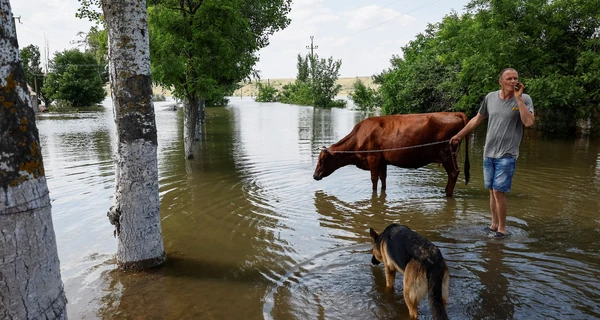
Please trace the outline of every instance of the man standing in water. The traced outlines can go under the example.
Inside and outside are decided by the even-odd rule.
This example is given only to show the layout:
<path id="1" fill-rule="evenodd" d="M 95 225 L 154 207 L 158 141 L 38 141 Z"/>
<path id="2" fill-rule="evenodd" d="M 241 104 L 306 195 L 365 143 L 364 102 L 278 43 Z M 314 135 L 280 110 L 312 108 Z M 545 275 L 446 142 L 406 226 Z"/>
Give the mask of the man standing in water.
<path id="1" fill-rule="evenodd" d="M 464 128 L 451 139 L 450 143 L 455 144 L 459 143 L 463 137 L 473 130 L 487 118 L 488 124 L 484 149 L 484 184 L 490 193 L 490 208 L 492 220 L 489 230 L 495 232 L 496 237 L 501 237 L 507 234 L 506 219 L 507 208 L 505 194 L 510 191 L 519 151 L 519 146 L 522 138 L 524 127 L 530 127 L 534 124 L 533 103 L 531 97 L 523 93 L 524 87 L 522 83 L 518 81 L 518 72 L 512 68 L 505 68 L 499 75 L 500 90 L 489 93 L 484 99 L 476 116 L 470 120 Z"/>

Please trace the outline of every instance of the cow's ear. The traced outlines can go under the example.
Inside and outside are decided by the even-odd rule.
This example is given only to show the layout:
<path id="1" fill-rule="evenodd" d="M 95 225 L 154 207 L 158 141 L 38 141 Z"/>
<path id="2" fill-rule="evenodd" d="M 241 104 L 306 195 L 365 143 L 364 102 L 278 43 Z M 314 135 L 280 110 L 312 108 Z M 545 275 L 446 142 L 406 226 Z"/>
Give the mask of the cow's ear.
<path id="1" fill-rule="evenodd" d="M 379 235 L 377 233 L 373 228 L 370 228 L 370 234 L 373 239 L 376 240 Z"/>

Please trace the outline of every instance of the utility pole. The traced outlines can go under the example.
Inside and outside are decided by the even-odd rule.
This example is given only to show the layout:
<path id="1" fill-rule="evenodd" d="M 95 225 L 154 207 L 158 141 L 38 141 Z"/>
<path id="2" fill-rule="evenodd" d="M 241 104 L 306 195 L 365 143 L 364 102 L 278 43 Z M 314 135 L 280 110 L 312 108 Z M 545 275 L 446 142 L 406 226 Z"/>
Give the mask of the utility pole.
<path id="1" fill-rule="evenodd" d="M 34 113 L 38 113 L 39 109 L 39 100 L 40 102 L 39 96 L 37 79 L 38 75 L 36 73 L 34 76 L 34 81 L 35 99 L 35 104 Z"/>
<path id="2" fill-rule="evenodd" d="M 311 59 L 315 58 L 314 57 L 314 49 L 318 49 L 318 46 L 313 45 L 314 36 L 310 36 L 311 41 L 311 45 L 310 46 L 306 46 L 306 49 L 310 49 L 311 51 Z"/>
<path id="3" fill-rule="evenodd" d="M 313 106 L 314 108 L 315 100 L 315 92 L 314 94 L 315 88 L 315 69 L 314 50 L 319 48 L 313 44 L 314 36 L 310 35 L 311 42 L 310 46 L 306 46 L 307 49 L 310 49 L 310 58 L 312 74 L 311 77 L 313 89 Z"/>

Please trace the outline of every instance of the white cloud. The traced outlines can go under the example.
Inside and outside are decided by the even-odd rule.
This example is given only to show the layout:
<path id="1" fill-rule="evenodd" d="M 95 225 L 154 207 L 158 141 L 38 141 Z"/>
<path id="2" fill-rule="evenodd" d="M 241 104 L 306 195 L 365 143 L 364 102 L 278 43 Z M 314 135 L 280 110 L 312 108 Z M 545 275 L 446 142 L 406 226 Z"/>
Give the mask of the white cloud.
<path id="1" fill-rule="evenodd" d="M 377 5 L 368 6 L 344 13 L 344 14 L 348 19 L 348 28 L 352 30 L 360 30 L 375 27 L 380 27 L 384 30 L 399 26 L 405 26 L 416 20 L 412 17 L 389 8 L 383 8 Z"/>
<path id="2" fill-rule="evenodd" d="M 351 37 L 347 36 L 340 39 L 335 40 L 332 44 L 337 47 L 343 46 L 347 44 L 351 41 Z"/>
<path id="3" fill-rule="evenodd" d="M 372 0 L 366 6 L 364 0 L 325 1 L 321 0 L 295 0 L 292 4 L 292 10 L 289 15 L 291 23 L 286 29 L 277 33 L 271 37 L 269 46 L 259 52 L 260 60 L 256 68 L 262 71 L 263 78 L 290 78 L 296 76 L 296 57 L 298 53 L 305 54 L 309 52 L 310 36 L 314 36 L 314 44 L 319 47 L 315 52 L 324 58 L 332 56 L 336 59 L 342 59 L 341 76 L 348 77 L 373 75 L 389 67 L 389 60 L 393 54 L 401 55 L 401 48 L 418 33 L 423 31 L 428 23 L 436 23 L 453 9 L 458 11 L 470 0 L 443 0 L 420 3 L 410 0 Z M 82 31 L 87 32 L 93 24 L 88 21 L 76 18 L 75 14 L 80 4 L 77 0 L 11 0 L 14 16 L 21 15 L 23 24 L 16 24 L 20 47 L 30 44 L 38 45 L 43 54 L 45 37 L 48 41 L 51 55 L 55 52 L 74 47 L 69 41 L 76 39 L 77 32 Z"/>
<path id="4" fill-rule="evenodd" d="M 32 44 L 38 46 L 43 60 L 45 56 L 44 53 L 47 42 L 50 58 L 51 59 L 55 52 L 71 48 L 76 47 L 71 41 L 79 39 L 76 34 L 81 31 L 87 32 L 93 24 L 87 20 L 83 20 L 75 17 L 79 4 L 78 0 L 71 0 L 67 1 L 55 0 L 46 1 L 40 0 L 31 0 L 27 1 L 12 1 L 11 4 L 13 15 L 21 18 L 16 23 L 17 34 L 20 48 Z"/>

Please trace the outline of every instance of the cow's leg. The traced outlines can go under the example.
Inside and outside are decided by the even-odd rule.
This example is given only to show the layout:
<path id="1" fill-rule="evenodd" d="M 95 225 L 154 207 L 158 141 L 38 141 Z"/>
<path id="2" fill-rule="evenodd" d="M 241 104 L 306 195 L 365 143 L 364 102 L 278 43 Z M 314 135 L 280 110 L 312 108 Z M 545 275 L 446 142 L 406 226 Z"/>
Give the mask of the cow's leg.
<path id="1" fill-rule="evenodd" d="M 378 169 L 376 169 L 370 168 L 371 174 L 372 188 L 373 192 L 376 192 L 377 190 L 378 178 L 379 172 L 378 174 Z"/>
<path id="2" fill-rule="evenodd" d="M 447 159 L 443 159 L 442 163 L 448 175 L 448 181 L 446 186 L 445 191 L 447 197 L 452 197 L 454 188 L 457 181 L 458 176 L 460 172 L 458 169 L 458 166 L 454 157 L 449 156 Z"/>
<path id="3" fill-rule="evenodd" d="M 377 191 L 377 187 L 378 181 L 380 174 L 380 167 L 378 159 L 374 158 L 369 158 L 368 160 L 369 170 L 370 170 L 373 189 L 373 191 Z M 385 187 L 385 182 L 384 185 Z"/>
<path id="4" fill-rule="evenodd" d="M 381 181 L 382 185 L 382 186 L 381 190 L 384 191 L 386 190 L 386 184 L 387 170 L 387 166 L 386 164 L 382 162 L 381 166 L 380 164 L 379 177 Z"/>

